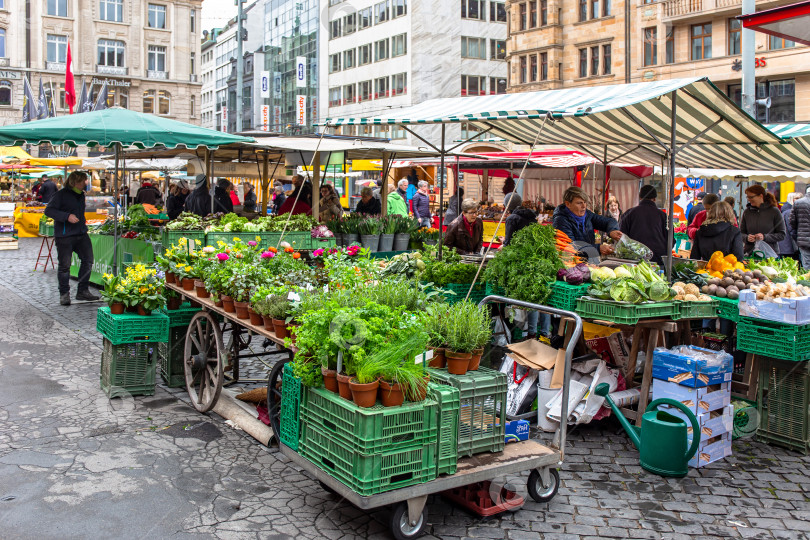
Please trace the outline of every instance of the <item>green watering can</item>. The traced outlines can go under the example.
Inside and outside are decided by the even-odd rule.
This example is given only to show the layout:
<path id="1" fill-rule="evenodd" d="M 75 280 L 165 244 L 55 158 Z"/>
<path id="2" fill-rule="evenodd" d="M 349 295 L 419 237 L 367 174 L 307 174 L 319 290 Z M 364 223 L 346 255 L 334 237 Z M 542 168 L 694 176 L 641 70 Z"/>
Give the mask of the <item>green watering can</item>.
<path id="1" fill-rule="evenodd" d="M 681 402 L 667 398 L 657 399 L 650 403 L 643 415 L 641 428 L 631 425 L 622 414 L 617 406 L 609 396 L 609 384 L 599 383 L 594 391 L 598 395 L 604 397 L 634 444 L 640 452 L 640 465 L 647 471 L 666 477 L 685 477 L 688 472 L 688 461 L 696 454 L 700 441 L 700 427 L 694 414 Z M 683 419 L 663 411 L 656 410 L 659 405 L 668 405 L 680 409 L 691 421 L 693 437 L 691 445 L 687 450 L 687 426 Z"/>

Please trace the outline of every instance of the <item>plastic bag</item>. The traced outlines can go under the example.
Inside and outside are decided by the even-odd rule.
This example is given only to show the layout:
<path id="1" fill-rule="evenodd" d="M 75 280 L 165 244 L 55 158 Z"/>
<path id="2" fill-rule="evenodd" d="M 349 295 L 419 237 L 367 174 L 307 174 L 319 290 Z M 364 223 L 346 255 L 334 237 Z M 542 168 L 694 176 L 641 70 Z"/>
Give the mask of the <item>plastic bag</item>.
<path id="1" fill-rule="evenodd" d="M 763 240 L 757 240 L 754 245 L 754 248 L 751 254 L 753 258 L 762 259 L 775 258 L 779 257 L 773 249 L 768 243 Z"/>
<path id="2" fill-rule="evenodd" d="M 642 243 L 628 237 L 625 233 L 618 241 L 615 246 L 615 257 L 622 259 L 635 260 L 637 261 L 644 260 L 648 261 L 652 259 L 653 255 L 652 251 L 647 246 Z"/>

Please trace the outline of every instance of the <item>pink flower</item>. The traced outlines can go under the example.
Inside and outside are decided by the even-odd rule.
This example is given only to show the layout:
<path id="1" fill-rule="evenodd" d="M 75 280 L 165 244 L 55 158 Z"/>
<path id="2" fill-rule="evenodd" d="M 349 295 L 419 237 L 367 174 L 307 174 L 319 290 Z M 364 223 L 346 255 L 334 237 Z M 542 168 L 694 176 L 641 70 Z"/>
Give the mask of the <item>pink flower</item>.
<path id="1" fill-rule="evenodd" d="M 248 245 L 251 246 L 255 246 L 258 244 L 254 241 L 248 241 Z"/>
<path id="2" fill-rule="evenodd" d="M 268 251 L 266 251 L 261 253 L 261 258 L 265 258 L 263 259 L 269 258 L 273 258 L 275 255 L 275 253 Z"/>
<path id="3" fill-rule="evenodd" d="M 313 256 L 318 257 L 324 254 L 324 250 L 323 248 L 319 248 L 313 252 Z"/>
<path id="4" fill-rule="evenodd" d="M 226 253 L 219 253 L 218 252 L 217 257 L 220 261 L 226 261 L 229 259 L 229 255 Z"/>

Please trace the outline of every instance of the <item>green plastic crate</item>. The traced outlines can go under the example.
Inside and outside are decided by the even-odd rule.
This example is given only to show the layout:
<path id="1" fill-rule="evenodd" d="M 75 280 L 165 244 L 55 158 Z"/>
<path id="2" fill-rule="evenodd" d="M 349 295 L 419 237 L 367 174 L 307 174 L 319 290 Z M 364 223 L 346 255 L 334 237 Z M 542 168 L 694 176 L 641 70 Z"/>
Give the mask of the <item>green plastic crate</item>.
<path id="1" fill-rule="evenodd" d="M 674 320 L 687 319 L 693 319 L 716 318 L 718 311 L 718 302 L 713 300 L 709 302 L 689 301 L 677 301 L 676 304 L 678 309 L 677 314 L 672 317 Z"/>
<path id="2" fill-rule="evenodd" d="M 319 428 L 303 421 L 299 452 L 317 466 L 343 483 L 363 497 L 436 479 L 436 442 L 417 447 L 382 452 L 371 455 L 360 454 L 342 443 L 336 438 L 322 432 Z"/>
<path id="3" fill-rule="evenodd" d="M 630 304 L 581 297 L 577 299 L 576 311 L 581 317 L 615 322 L 620 324 L 635 325 L 640 319 L 651 318 L 671 318 L 678 314 L 678 306 L 673 302 Z"/>
<path id="4" fill-rule="evenodd" d="M 337 246 L 335 237 L 327 238 L 310 238 L 309 242 L 309 246 L 307 249 L 311 250 L 324 249 L 329 249 Z"/>
<path id="5" fill-rule="evenodd" d="M 184 387 L 186 383 L 185 378 L 184 355 L 187 326 L 174 326 L 169 328 L 169 338 L 167 342 L 162 342 L 158 343 L 159 368 L 161 377 L 169 388 Z"/>
<path id="6" fill-rule="evenodd" d="M 187 328 L 191 320 L 201 309 L 200 307 L 192 307 L 189 302 L 185 302 L 176 310 L 169 310 L 161 307 L 160 312 L 169 318 L 169 327 L 171 328 L 180 327 Z"/>
<path id="7" fill-rule="evenodd" d="M 369 408 L 360 407 L 336 394 L 325 389 L 307 388 L 307 408 L 301 412 L 302 420 L 355 451 L 365 455 L 373 454 L 385 451 L 417 447 L 427 444 L 435 444 L 437 437 L 438 404 L 431 396 L 422 402 L 405 402 L 402 406 L 392 407 L 385 407 L 379 404 Z"/>
<path id="8" fill-rule="evenodd" d="M 39 236 L 47 236 L 49 237 L 54 236 L 54 223 L 48 224 L 43 222 L 39 222 Z"/>
<path id="9" fill-rule="evenodd" d="M 547 301 L 549 306 L 564 310 L 573 311 L 576 309 L 576 299 L 587 294 L 589 286 L 588 284 L 578 285 L 572 285 L 562 281 L 556 281 L 551 284 L 551 293 Z"/>
<path id="10" fill-rule="evenodd" d="M 115 345 L 126 343 L 155 342 L 164 342 L 168 341 L 169 319 L 166 315 L 156 310 L 150 316 L 140 316 L 136 314 L 111 315 L 109 307 L 98 308 L 96 330 Z"/>
<path id="11" fill-rule="evenodd" d="M 298 451 L 301 426 L 301 422 L 300 413 L 302 409 L 302 401 L 305 397 L 301 380 L 295 376 L 291 365 L 287 362 L 284 366 L 282 381 L 282 398 L 279 423 L 280 429 L 279 440 L 293 450 Z"/>
<path id="12" fill-rule="evenodd" d="M 458 457 L 458 434 L 460 395 L 458 388 L 442 384 L 429 383 L 429 391 L 431 395 L 438 403 L 438 426 L 437 449 L 437 475 L 446 474 L 452 474 L 456 472 Z"/>
<path id="13" fill-rule="evenodd" d="M 808 410 L 810 406 L 810 362 L 792 362 L 768 358 L 760 358 L 760 364 L 758 398 L 759 426 L 755 435 L 758 441 L 786 447 L 806 454 L 810 453 L 810 421 L 808 421 Z"/>
<path id="14" fill-rule="evenodd" d="M 463 301 L 467 296 L 471 284 L 459 284 L 451 283 L 440 287 L 435 287 L 435 289 L 441 289 L 445 291 L 450 291 L 455 294 L 444 294 L 444 299 L 449 304 L 454 304 Z M 484 283 L 476 283 L 472 291 L 469 296 L 469 301 L 477 304 L 487 296 L 487 285 Z M 423 285 L 427 285 L 427 282 L 422 282 Z"/>
<path id="15" fill-rule="evenodd" d="M 458 458 L 484 452 L 498 452 L 503 450 L 505 441 L 506 403 L 507 377 L 504 373 L 483 367 L 475 371 L 470 371 L 463 375 L 453 375 L 448 373 L 446 369 L 428 369 L 432 381 L 457 388 L 460 393 L 458 432 Z"/>
<path id="16" fill-rule="evenodd" d="M 505 290 L 501 287 L 497 285 L 489 283 L 486 283 L 486 295 L 488 296 L 492 295 L 499 296 L 505 296 Z"/>
<path id="17" fill-rule="evenodd" d="M 726 298 L 712 297 L 718 304 L 718 317 L 735 322 L 739 322 L 740 318 L 739 311 L 739 300 L 734 300 Z"/>
<path id="18" fill-rule="evenodd" d="M 205 247 L 206 243 L 206 235 L 205 231 L 186 231 L 168 230 L 164 228 L 161 237 L 161 243 L 165 251 L 176 245 L 180 238 L 186 238 L 189 240 L 197 240 L 200 244 L 196 247 Z"/>
<path id="19" fill-rule="evenodd" d="M 104 338 L 100 374 L 100 384 L 101 388 L 109 398 L 139 395 L 154 395 L 156 371 L 156 343 L 138 343 L 114 344 L 109 340 Z"/>
<path id="20" fill-rule="evenodd" d="M 737 327 L 737 349 L 743 351 L 768 357 L 791 361 L 801 361 L 810 359 L 810 325 L 801 326 L 755 318 L 740 317 Z"/>

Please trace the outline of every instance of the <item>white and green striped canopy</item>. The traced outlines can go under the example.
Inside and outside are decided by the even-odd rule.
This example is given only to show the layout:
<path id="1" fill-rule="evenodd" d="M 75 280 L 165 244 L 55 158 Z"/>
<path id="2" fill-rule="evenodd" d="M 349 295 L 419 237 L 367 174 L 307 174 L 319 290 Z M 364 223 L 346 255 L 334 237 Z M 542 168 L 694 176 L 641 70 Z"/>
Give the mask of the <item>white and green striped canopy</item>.
<path id="1" fill-rule="evenodd" d="M 772 170 L 810 170 L 810 128 L 784 134 L 772 131 L 749 116 L 706 78 L 694 78 L 605 86 L 581 87 L 547 91 L 487 96 L 436 99 L 374 117 L 326 119 L 326 126 L 377 124 L 397 124 L 412 125 L 467 122 L 491 135 L 521 144 L 560 144 L 579 148 L 600 159 L 607 155 L 607 160 L 659 165 L 665 160 L 671 139 L 673 91 L 677 97 L 675 116 L 676 161 L 679 166 L 688 167 Z"/>

